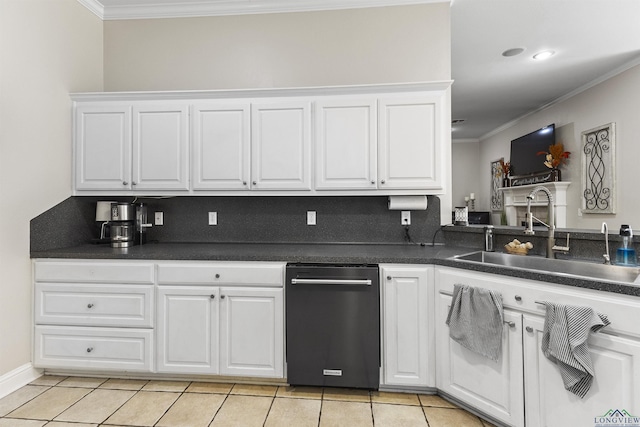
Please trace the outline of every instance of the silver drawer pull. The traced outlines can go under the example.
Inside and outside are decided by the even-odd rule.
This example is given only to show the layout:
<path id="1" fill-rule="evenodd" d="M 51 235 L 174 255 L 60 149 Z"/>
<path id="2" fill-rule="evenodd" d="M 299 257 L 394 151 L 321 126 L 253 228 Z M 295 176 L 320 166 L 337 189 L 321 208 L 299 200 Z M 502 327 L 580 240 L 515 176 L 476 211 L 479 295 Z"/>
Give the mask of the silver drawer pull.
<path id="1" fill-rule="evenodd" d="M 515 295 L 515 300 L 518 301 L 522 301 L 522 297 L 518 295 Z"/>
<path id="2" fill-rule="evenodd" d="M 87 306 L 87 308 L 91 309 L 92 307 L 93 309 L 94 305 L 93 303 L 89 303 Z"/>
<path id="3" fill-rule="evenodd" d="M 210 299 L 215 299 L 215 295 L 213 294 L 211 294 L 210 297 Z"/>
<path id="4" fill-rule="evenodd" d="M 315 285 L 372 285 L 372 280 L 368 279 L 303 279 L 291 278 L 291 284 L 294 285 L 298 284 L 302 285 L 306 284 Z"/>
<path id="5" fill-rule="evenodd" d="M 221 299 L 225 299 L 225 295 L 221 295 L 220 297 Z"/>
<path id="6" fill-rule="evenodd" d="M 91 353 L 93 351 L 93 347 L 90 347 L 86 349 L 87 353 Z"/>
<path id="7" fill-rule="evenodd" d="M 533 328 L 529 326 L 527 326 L 526 329 L 526 331 L 530 333 L 533 332 Z"/>
<path id="8" fill-rule="evenodd" d="M 516 326 L 516 323 L 513 321 L 505 321 L 504 323 L 508 325 L 508 326 L 512 328 Z"/>
<path id="9" fill-rule="evenodd" d="M 220 278 L 220 274 L 216 273 L 218 274 L 215 274 L 215 278 L 217 279 Z"/>

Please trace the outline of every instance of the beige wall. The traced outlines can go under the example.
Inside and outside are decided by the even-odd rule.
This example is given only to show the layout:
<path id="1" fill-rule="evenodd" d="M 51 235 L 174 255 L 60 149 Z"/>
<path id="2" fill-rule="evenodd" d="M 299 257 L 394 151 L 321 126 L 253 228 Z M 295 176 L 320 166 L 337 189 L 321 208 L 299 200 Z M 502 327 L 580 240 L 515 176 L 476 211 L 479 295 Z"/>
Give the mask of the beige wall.
<path id="1" fill-rule="evenodd" d="M 453 181 L 452 188 L 452 202 L 454 207 L 459 206 L 465 206 L 464 197 L 474 193 L 478 199 L 482 187 L 490 185 L 490 173 L 489 168 L 478 168 L 478 161 L 480 154 L 480 145 L 478 141 L 473 142 L 462 142 L 452 144 L 452 159 L 454 159 L 454 164 L 452 168 Z M 476 210 L 487 210 L 488 206 L 486 207 L 476 205 Z M 451 218 L 450 216 L 446 219 L 450 222 Z"/>
<path id="2" fill-rule="evenodd" d="M 552 123 L 556 123 L 557 137 L 572 154 L 569 163 L 562 170 L 562 180 L 572 182 L 568 190 L 568 203 L 567 226 L 571 228 L 592 229 L 599 231 L 603 221 L 608 223 L 610 230 L 618 230 L 620 225 L 624 223 L 640 230 L 640 197 L 638 191 L 638 162 L 640 158 L 640 102 L 640 64 L 569 99 L 522 119 L 513 126 L 481 141 L 480 167 L 488 169 L 490 161 L 502 157 L 509 159 L 510 140 Z M 579 215 L 578 210 L 581 206 L 581 133 L 588 130 L 612 122 L 616 123 L 617 214 L 587 214 Z M 489 185 L 483 186 L 483 200 L 488 200 Z"/>
<path id="3" fill-rule="evenodd" d="M 31 361 L 32 314 L 31 309 L 31 263 L 29 257 L 29 220 L 71 195 L 71 104 L 68 93 L 80 91 L 100 91 L 103 87 L 103 28 L 100 20 L 75 0 L 0 0 L 0 166 L 0 237 L 0 349 L 0 376 Z"/>
<path id="4" fill-rule="evenodd" d="M 331 11 L 196 18 L 105 21 L 105 91 L 144 90 L 188 90 L 315 86 L 406 82 L 450 79 L 450 3 L 436 3 L 422 5 Z"/>

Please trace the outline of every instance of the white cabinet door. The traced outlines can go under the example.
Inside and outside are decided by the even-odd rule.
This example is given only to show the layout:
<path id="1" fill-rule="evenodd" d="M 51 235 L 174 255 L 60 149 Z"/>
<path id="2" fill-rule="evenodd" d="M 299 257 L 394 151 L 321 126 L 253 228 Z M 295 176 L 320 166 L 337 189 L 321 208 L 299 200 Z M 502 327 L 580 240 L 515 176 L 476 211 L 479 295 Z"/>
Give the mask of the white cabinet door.
<path id="1" fill-rule="evenodd" d="M 75 110 L 75 189 L 80 190 L 121 190 L 130 188 L 131 178 L 131 106 L 117 105 L 108 104 L 103 106 L 79 105 Z"/>
<path id="2" fill-rule="evenodd" d="M 558 367 L 543 355 L 541 349 L 544 321 L 543 317 L 524 315 L 524 357 L 527 411 L 526 420 L 527 427 L 585 426 L 602 425 L 627 425 L 619 420 L 626 413 L 631 414 L 635 420 L 632 425 L 638 424 L 640 412 L 640 402 L 637 395 L 637 389 L 640 384 L 640 342 L 603 333 L 591 334 L 588 343 L 595 372 L 595 376 L 590 390 L 583 399 L 565 390 Z M 599 420 L 608 417 L 609 421 Z"/>
<path id="3" fill-rule="evenodd" d="M 249 189 L 251 156 L 250 151 L 251 144 L 250 103 L 232 103 L 228 102 L 217 102 L 198 103 L 192 106 L 192 131 L 193 145 L 192 168 L 192 189 L 197 190 L 242 190 Z"/>
<path id="4" fill-rule="evenodd" d="M 284 328 L 283 289 L 246 288 L 224 287 L 220 289 L 220 375 L 284 378 Z"/>
<path id="5" fill-rule="evenodd" d="M 506 325 L 503 331 L 502 354 L 497 362 L 464 348 L 450 338 L 446 319 L 453 297 L 439 292 L 436 300 L 437 310 L 436 343 L 438 364 L 437 377 L 437 385 L 438 389 L 466 403 L 484 413 L 510 426 L 524 426 L 524 406 L 522 352 L 522 315 L 509 310 L 504 310 L 504 318 L 506 322 L 512 322 L 512 326 Z"/>
<path id="6" fill-rule="evenodd" d="M 252 104 L 252 190 L 311 190 L 310 156 L 311 138 L 311 106 L 309 101 L 288 101 L 260 104 Z"/>
<path id="7" fill-rule="evenodd" d="M 189 118 L 188 107 L 184 105 L 147 103 L 133 106 L 133 172 L 132 189 L 137 190 L 187 190 L 189 186 L 189 147 L 188 122 Z"/>
<path id="8" fill-rule="evenodd" d="M 315 189 L 377 189 L 377 129 L 376 98 L 364 98 L 362 99 L 328 99 L 317 101 L 315 105 L 315 142 L 316 146 L 315 155 Z"/>
<path id="9" fill-rule="evenodd" d="M 381 267 L 382 286 L 383 294 L 382 300 L 383 356 L 383 376 L 382 380 L 384 385 L 412 386 L 434 386 L 435 379 L 430 376 L 429 367 L 434 361 L 435 354 L 430 354 L 429 349 L 433 349 L 433 345 L 429 345 L 430 332 L 433 326 L 430 317 L 427 267 Z"/>
<path id="10" fill-rule="evenodd" d="M 158 288 L 157 356 L 157 372 L 218 374 L 218 304 L 219 292 L 217 287 L 162 286 Z"/>
<path id="11" fill-rule="evenodd" d="M 379 189 L 442 189 L 442 175 L 444 166 L 441 158 L 442 130 L 443 115 L 441 98 L 434 96 L 423 97 L 410 97 L 382 98 L 379 102 L 379 127 L 378 148 L 379 165 L 378 169 Z"/>

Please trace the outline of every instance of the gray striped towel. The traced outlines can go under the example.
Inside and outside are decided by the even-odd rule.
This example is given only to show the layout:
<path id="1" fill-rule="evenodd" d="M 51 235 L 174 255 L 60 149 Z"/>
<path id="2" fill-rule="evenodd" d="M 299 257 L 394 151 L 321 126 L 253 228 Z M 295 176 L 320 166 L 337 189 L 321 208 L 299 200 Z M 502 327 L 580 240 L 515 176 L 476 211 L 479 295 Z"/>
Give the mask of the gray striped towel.
<path id="1" fill-rule="evenodd" d="M 473 287 L 466 285 L 455 284 L 452 303 L 445 323 L 449 326 L 449 337 L 464 347 L 497 362 L 502 351 L 503 313 L 502 294 L 486 289 Z"/>
<path id="2" fill-rule="evenodd" d="M 543 301 L 546 308 L 546 313 L 541 348 L 544 355 L 558 366 L 564 383 L 565 389 L 582 398 L 586 395 L 590 388 L 595 374 L 588 347 L 587 340 L 591 331 L 596 332 L 610 324 L 607 316 L 597 313 L 590 307 L 566 305 Z"/>

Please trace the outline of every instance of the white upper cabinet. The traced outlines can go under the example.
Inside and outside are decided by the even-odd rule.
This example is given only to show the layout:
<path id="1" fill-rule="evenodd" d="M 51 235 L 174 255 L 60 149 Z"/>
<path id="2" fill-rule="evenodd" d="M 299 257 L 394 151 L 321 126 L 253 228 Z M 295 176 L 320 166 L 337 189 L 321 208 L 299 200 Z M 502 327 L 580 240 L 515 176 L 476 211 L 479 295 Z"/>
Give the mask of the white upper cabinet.
<path id="1" fill-rule="evenodd" d="M 231 103 L 227 101 L 219 102 L 206 102 L 198 103 L 192 106 L 192 189 L 197 190 L 242 190 L 249 189 L 251 161 L 250 153 L 251 145 L 250 102 Z"/>
<path id="2" fill-rule="evenodd" d="M 411 84 L 225 91 L 82 94 L 72 95 L 75 116 L 74 151 L 74 192 L 85 195 L 129 195 L 242 195 L 249 190 L 272 195 L 357 195 L 444 194 L 445 177 L 449 170 L 449 82 Z"/>
<path id="3" fill-rule="evenodd" d="M 442 189 L 443 163 L 441 157 L 444 133 L 442 127 L 443 114 L 442 109 L 443 103 L 441 97 L 431 96 L 400 96 L 382 98 L 379 102 L 379 130 L 378 151 L 379 161 L 378 174 L 380 189 Z"/>
<path id="4" fill-rule="evenodd" d="M 75 118 L 75 186 L 76 190 L 121 190 L 129 185 L 131 181 L 131 107 L 127 105 L 115 104 L 103 105 L 81 105 L 77 107 Z"/>
<path id="5" fill-rule="evenodd" d="M 186 105 L 161 103 L 130 103 L 126 105 L 108 102 L 76 106 L 75 177 L 75 190 L 110 190 L 114 191 L 149 190 L 187 190 L 189 185 L 188 178 L 189 164 L 188 109 Z"/>
<path id="6" fill-rule="evenodd" d="M 315 119 L 315 188 L 323 190 L 352 189 L 377 189 L 377 134 L 376 99 L 372 98 L 355 99 L 327 98 L 316 102 Z"/>
<path id="7" fill-rule="evenodd" d="M 137 190 L 185 190 L 189 189 L 188 176 L 189 167 L 188 110 L 187 105 L 165 104 L 155 104 L 148 105 L 133 105 L 133 174 L 132 187 Z"/>
<path id="8" fill-rule="evenodd" d="M 311 140 L 311 103 L 305 100 L 252 104 L 252 190 L 311 190 L 311 171 L 310 162 Z"/>

